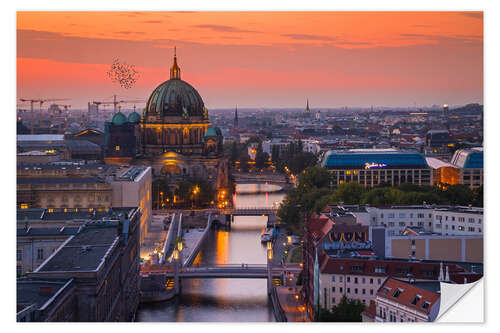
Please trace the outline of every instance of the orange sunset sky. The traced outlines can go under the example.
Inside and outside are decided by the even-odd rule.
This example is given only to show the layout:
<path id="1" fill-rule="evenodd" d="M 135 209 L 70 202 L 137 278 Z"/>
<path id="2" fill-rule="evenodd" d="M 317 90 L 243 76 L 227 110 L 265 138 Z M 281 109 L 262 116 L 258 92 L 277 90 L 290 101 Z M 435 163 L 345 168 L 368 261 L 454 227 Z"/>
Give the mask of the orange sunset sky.
<path id="1" fill-rule="evenodd" d="M 84 107 L 92 100 L 109 100 L 113 94 L 128 98 L 146 100 L 157 85 L 168 79 L 175 45 L 183 79 L 193 85 L 200 93 L 208 108 L 259 107 L 304 107 L 308 97 L 312 108 L 354 106 L 419 106 L 447 103 L 451 105 L 483 102 L 483 15 L 479 12 L 17 12 L 17 98 L 69 98 L 73 108 Z M 111 82 L 106 73 L 114 58 L 135 65 L 141 76 L 133 89 L 124 89 Z"/>

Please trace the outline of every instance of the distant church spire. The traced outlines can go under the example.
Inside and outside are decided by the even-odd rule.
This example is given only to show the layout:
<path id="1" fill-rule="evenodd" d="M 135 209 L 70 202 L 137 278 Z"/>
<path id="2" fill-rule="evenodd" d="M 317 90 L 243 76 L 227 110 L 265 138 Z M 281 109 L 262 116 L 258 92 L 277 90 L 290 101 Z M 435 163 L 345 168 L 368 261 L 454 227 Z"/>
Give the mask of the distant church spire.
<path id="1" fill-rule="evenodd" d="M 308 98 L 307 101 L 305 113 L 310 113 L 309 105 Z"/>
<path id="2" fill-rule="evenodd" d="M 176 52 L 176 48 L 174 45 L 174 61 L 172 66 L 170 70 L 170 79 L 181 79 L 180 73 L 180 69 L 177 63 Z"/>
<path id="3" fill-rule="evenodd" d="M 237 104 L 235 109 L 234 124 L 234 128 L 238 128 L 238 117 Z"/>

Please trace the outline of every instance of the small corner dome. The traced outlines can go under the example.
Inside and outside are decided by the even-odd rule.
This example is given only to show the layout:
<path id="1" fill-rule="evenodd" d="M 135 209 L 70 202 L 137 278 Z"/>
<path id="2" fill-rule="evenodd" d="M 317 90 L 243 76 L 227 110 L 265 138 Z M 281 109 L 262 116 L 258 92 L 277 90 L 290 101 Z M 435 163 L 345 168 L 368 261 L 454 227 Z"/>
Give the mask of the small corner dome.
<path id="1" fill-rule="evenodd" d="M 206 131 L 204 135 L 204 137 L 215 137 L 217 136 L 217 132 L 215 128 L 213 127 L 209 127 Z"/>
<path id="2" fill-rule="evenodd" d="M 132 123 L 139 123 L 141 119 L 141 117 L 138 113 L 134 111 L 135 112 L 130 113 L 128 117 L 128 121 Z"/>
<path id="3" fill-rule="evenodd" d="M 115 114 L 112 119 L 112 123 L 117 126 L 120 126 L 126 123 L 127 122 L 127 118 L 126 117 L 123 113 L 119 112 Z"/>

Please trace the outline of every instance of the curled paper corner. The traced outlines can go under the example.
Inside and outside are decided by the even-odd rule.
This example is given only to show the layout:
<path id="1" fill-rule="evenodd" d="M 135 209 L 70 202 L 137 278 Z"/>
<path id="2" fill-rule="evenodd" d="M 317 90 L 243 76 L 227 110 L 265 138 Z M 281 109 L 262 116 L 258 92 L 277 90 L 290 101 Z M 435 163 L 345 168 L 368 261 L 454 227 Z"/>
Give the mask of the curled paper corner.
<path id="1" fill-rule="evenodd" d="M 460 322 L 479 323 L 484 322 L 484 286 L 483 277 L 481 279 L 472 283 L 462 284 L 453 284 L 441 282 L 440 286 L 441 290 L 440 294 L 440 309 L 435 322 L 446 322 L 455 323 Z"/>

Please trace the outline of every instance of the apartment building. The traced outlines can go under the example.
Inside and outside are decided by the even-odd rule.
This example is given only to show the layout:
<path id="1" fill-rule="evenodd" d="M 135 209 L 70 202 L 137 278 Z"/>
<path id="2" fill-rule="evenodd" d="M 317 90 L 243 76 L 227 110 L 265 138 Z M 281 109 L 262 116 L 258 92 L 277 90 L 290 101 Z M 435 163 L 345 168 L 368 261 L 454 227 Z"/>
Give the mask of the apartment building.
<path id="1" fill-rule="evenodd" d="M 375 322 L 431 322 L 435 320 L 439 312 L 440 304 L 440 281 L 415 282 L 415 281 L 408 282 L 393 278 L 387 278 L 378 290 L 375 300 Z"/>

